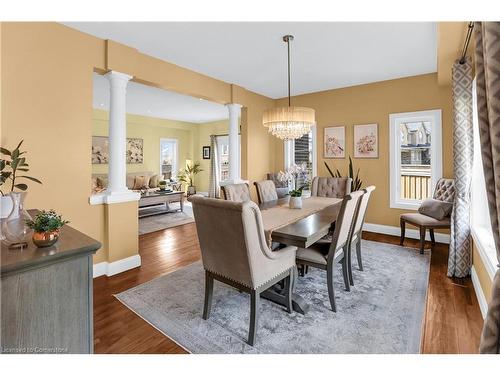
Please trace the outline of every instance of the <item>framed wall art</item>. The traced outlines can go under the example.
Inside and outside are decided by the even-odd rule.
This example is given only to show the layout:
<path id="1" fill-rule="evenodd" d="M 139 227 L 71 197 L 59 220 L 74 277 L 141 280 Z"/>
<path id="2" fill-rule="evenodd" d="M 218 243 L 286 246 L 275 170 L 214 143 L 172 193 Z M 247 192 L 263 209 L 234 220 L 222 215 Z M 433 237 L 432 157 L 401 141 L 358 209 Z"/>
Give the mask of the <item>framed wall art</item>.
<path id="1" fill-rule="evenodd" d="M 354 125 L 354 158 L 378 158 L 378 124 L 374 124 Z"/>
<path id="2" fill-rule="evenodd" d="M 324 158 L 345 158 L 345 126 L 339 126 L 335 127 L 328 127 L 324 128 Z"/>
<path id="3" fill-rule="evenodd" d="M 92 164 L 108 164 L 109 160 L 109 138 L 105 136 L 92 136 Z M 139 138 L 126 138 L 126 164 L 142 164 L 144 156 L 143 153 L 143 139 Z"/>
<path id="4" fill-rule="evenodd" d="M 211 150 L 210 146 L 203 146 L 202 149 L 202 155 L 203 159 L 210 159 L 211 155 Z"/>

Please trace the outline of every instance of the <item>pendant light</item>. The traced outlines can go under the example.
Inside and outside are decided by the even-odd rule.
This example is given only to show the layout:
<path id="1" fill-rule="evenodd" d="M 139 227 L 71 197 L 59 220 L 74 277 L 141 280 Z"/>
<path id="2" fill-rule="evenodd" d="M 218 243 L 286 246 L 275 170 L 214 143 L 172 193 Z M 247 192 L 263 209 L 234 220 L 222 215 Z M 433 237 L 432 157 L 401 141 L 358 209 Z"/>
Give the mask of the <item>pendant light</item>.
<path id="1" fill-rule="evenodd" d="M 310 132 L 312 126 L 315 125 L 315 110 L 307 107 L 295 107 L 291 106 L 290 77 L 290 43 L 295 38 L 291 35 L 285 35 L 282 40 L 287 44 L 288 60 L 288 107 L 279 107 L 266 110 L 263 115 L 263 126 L 268 127 L 269 133 L 283 140 L 297 139 Z"/>

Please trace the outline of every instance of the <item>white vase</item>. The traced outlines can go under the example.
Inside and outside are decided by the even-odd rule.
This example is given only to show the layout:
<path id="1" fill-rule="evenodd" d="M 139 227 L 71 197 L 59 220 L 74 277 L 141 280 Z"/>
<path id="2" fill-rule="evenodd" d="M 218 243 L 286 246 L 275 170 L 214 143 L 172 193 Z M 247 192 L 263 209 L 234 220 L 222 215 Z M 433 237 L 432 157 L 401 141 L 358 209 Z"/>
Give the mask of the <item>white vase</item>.
<path id="1" fill-rule="evenodd" d="M 8 195 L 1 196 L 1 202 L 0 200 L 1 210 L 1 214 L 0 218 L 3 219 L 7 218 L 10 214 L 13 208 L 13 202 L 11 197 L 10 194 L 6 194 Z"/>
<path id="2" fill-rule="evenodd" d="M 289 202 L 289 208 L 294 209 L 301 209 L 302 207 L 302 197 L 290 197 Z"/>

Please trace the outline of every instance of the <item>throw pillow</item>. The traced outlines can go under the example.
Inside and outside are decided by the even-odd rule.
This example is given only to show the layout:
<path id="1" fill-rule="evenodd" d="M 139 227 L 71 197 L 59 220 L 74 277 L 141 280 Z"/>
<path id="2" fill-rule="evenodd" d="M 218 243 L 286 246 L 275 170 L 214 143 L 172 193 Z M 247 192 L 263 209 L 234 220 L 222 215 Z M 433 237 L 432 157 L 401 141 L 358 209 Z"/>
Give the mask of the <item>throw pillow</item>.
<path id="1" fill-rule="evenodd" d="M 157 174 L 155 174 L 151 176 L 149 180 L 149 187 L 152 188 L 157 188 L 158 186 L 159 179 Z"/>
<path id="2" fill-rule="evenodd" d="M 442 220 L 450 215 L 454 204 L 450 202 L 446 202 L 434 199 L 425 199 L 422 203 L 418 210 L 422 214 L 433 218 L 437 220 Z"/>
<path id="3" fill-rule="evenodd" d="M 102 176 L 104 177 L 97 177 L 97 186 L 104 189 L 108 187 L 108 179 L 107 175 L 106 177 Z"/>
<path id="4" fill-rule="evenodd" d="M 133 190 L 140 190 L 146 188 L 148 188 L 147 183 L 148 183 L 147 178 L 146 176 L 135 176 Z"/>

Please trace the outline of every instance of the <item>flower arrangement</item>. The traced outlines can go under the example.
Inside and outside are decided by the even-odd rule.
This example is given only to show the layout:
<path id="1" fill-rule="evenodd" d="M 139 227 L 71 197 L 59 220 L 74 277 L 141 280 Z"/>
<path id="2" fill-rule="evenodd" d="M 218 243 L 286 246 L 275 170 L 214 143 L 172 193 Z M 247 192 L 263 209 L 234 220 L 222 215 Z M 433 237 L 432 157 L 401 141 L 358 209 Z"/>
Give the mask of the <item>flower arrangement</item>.
<path id="1" fill-rule="evenodd" d="M 281 171 L 279 172 L 277 177 L 280 182 L 285 182 L 293 184 L 293 189 L 289 193 L 291 197 L 301 197 L 302 193 L 305 188 L 309 187 L 309 173 L 306 163 L 301 163 L 300 165 L 294 164 L 288 168 L 285 172 Z M 298 184 L 300 179 L 304 179 L 305 183 L 299 187 Z"/>

